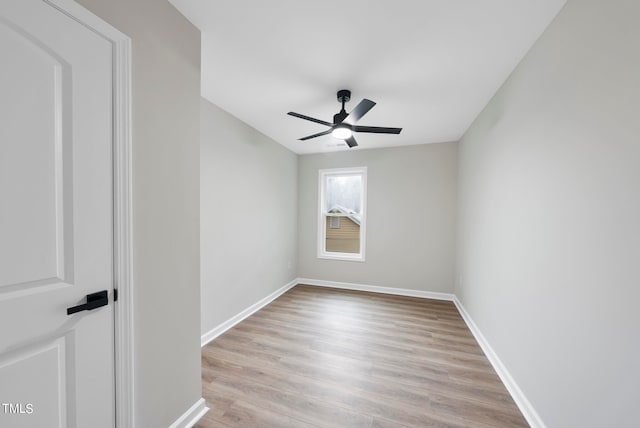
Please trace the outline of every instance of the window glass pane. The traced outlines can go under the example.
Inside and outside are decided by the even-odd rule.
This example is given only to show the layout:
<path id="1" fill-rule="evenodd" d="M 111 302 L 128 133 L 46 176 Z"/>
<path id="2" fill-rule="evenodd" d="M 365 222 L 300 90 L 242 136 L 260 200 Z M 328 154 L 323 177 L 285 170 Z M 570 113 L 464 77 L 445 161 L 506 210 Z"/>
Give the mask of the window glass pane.
<path id="1" fill-rule="evenodd" d="M 359 175 L 344 175 L 342 176 L 334 175 L 326 177 L 325 194 L 325 208 L 329 213 L 336 208 L 346 209 L 348 212 L 361 214 L 361 205 L 362 177 Z"/>
<path id="2" fill-rule="evenodd" d="M 338 217 L 326 216 L 325 234 L 326 238 L 325 243 L 325 251 L 329 252 L 350 253 L 360 253 L 360 223 L 349 217 Z M 334 223 L 335 219 L 339 219 L 338 227 L 333 227 L 337 224 Z"/>

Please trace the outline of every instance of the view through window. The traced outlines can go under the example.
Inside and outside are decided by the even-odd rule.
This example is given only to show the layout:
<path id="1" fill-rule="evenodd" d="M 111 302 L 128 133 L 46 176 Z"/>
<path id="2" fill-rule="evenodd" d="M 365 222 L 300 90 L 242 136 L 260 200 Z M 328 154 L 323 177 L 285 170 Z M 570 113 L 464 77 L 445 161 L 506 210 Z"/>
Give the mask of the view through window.
<path id="1" fill-rule="evenodd" d="M 318 256 L 322 258 L 331 258 L 353 260 L 364 260 L 364 235 L 366 179 L 366 168 L 319 170 L 320 205 L 318 236 Z"/>

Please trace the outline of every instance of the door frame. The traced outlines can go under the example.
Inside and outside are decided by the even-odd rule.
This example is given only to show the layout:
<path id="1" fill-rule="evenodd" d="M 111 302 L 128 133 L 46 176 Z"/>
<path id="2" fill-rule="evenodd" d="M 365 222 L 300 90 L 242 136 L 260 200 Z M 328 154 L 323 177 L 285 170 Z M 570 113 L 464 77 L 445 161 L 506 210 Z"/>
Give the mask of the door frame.
<path id="1" fill-rule="evenodd" d="M 134 426 L 134 398 L 133 294 L 132 201 L 132 156 L 131 111 L 131 39 L 95 15 L 73 0 L 42 0 L 99 35 L 111 43 L 113 48 L 113 144 L 112 148 L 113 172 L 113 249 L 114 293 L 117 293 L 117 302 L 114 302 L 114 317 L 115 405 L 115 419 L 117 428 L 130 428 Z"/>

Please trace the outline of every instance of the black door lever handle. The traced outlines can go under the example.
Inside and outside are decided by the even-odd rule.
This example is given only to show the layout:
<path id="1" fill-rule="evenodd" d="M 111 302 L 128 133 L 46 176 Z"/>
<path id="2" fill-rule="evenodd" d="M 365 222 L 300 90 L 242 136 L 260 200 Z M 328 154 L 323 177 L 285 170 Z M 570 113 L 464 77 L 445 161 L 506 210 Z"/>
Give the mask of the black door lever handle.
<path id="1" fill-rule="evenodd" d="M 87 303 L 67 308 L 67 316 L 81 311 L 88 310 L 92 310 L 97 308 L 108 304 L 108 299 L 107 290 L 103 290 L 98 292 L 86 295 L 86 302 Z"/>

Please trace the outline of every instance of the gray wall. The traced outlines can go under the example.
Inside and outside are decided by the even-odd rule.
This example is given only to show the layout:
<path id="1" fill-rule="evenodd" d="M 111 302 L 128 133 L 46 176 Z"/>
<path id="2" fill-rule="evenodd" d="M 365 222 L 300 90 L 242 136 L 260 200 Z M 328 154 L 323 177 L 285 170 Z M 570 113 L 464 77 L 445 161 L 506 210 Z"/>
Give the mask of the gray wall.
<path id="1" fill-rule="evenodd" d="M 201 222 L 202 334 L 206 333 L 294 279 L 297 271 L 296 233 L 297 223 L 297 155 L 207 101 L 203 99 L 201 103 Z"/>
<path id="2" fill-rule="evenodd" d="M 637 427 L 640 377 L 640 309 L 640 111 L 640 1 L 570 0 L 464 137 L 460 147 L 460 176 L 459 283 L 456 289 L 459 298 L 548 427 Z"/>
<path id="3" fill-rule="evenodd" d="M 132 38 L 133 48 L 133 186 L 134 273 L 135 409 L 136 427 L 165 427 L 171 424 L 201 397 L 200 374 L 199 295 L 199 166 L 200 32 L 166 1 L 148 0 L 80 0 L 81 4 Z"/>
<path id="4" fill-rule="evenodd" d="M 305 278 L 446 293 L 453 292 L 454 283 L 457 159 L 457 143 L 443 143 L 382 149 L 360 150 L 301 156 L 299 163 L 299 207 L 298 224 L 299 276 Z M 366 262 L 317 259 L 318 170 L 325 168 L 356 167 L 368 166 L 367 187 Z"/>

